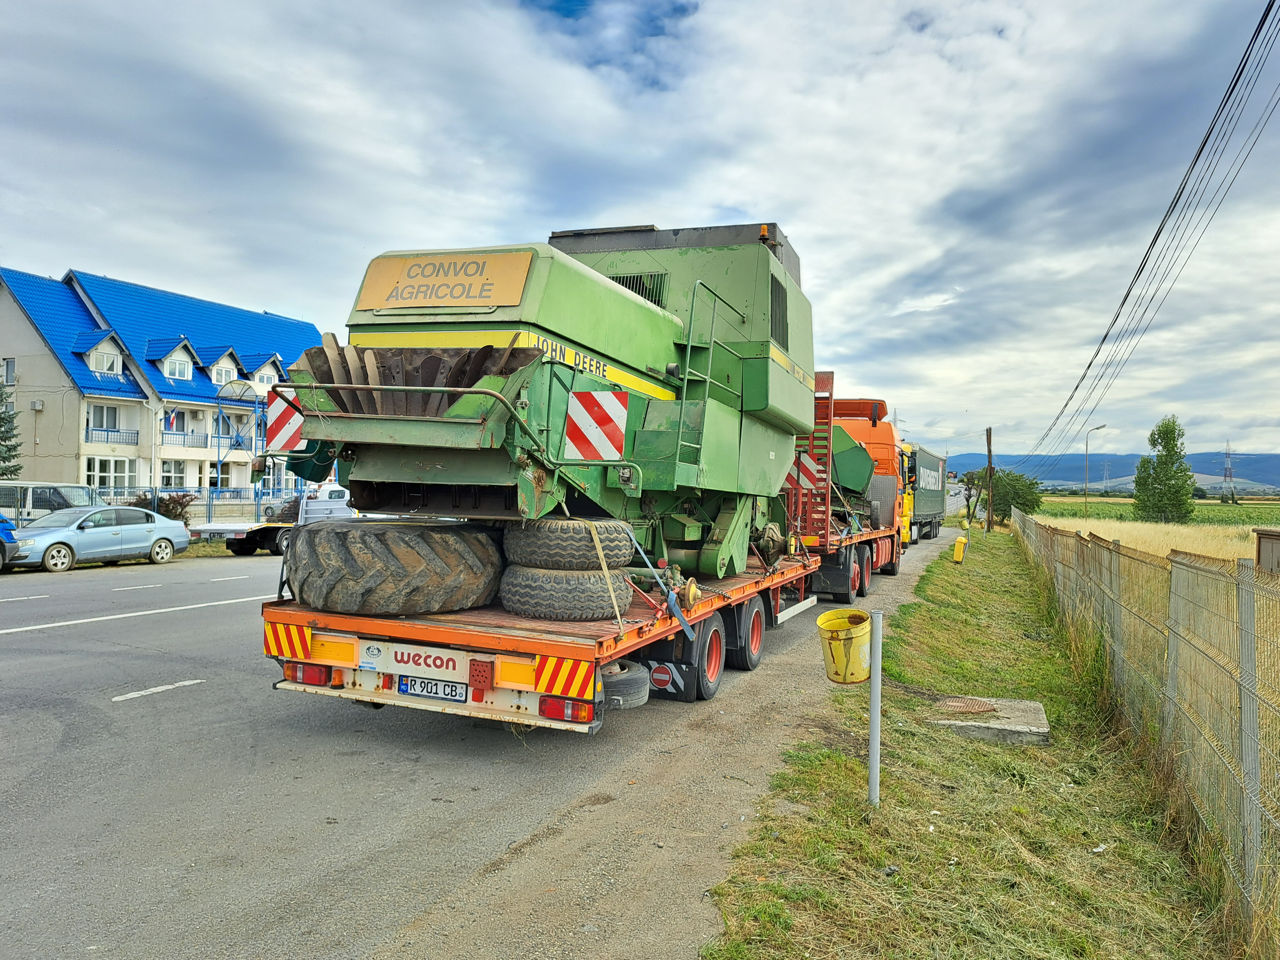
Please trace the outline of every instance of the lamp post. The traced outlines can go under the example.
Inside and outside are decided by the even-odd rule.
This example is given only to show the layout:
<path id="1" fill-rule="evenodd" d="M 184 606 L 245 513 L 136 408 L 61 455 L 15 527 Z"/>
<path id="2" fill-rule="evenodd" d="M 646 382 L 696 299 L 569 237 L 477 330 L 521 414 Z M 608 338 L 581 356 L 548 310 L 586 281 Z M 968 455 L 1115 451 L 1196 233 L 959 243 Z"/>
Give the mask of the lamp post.
<path id="1" fill-rule="evenodd" d="M 1089 515 L 1088 510 L 1088 454 L 1089 434 L 1097 430 L 1105 428 L 1107 424 L 1102 424 L 1089 429 L 1086 433 L 1085 448 L 1085 477 L 1084 496 L 1085 518 L 1087 519 Z"/>

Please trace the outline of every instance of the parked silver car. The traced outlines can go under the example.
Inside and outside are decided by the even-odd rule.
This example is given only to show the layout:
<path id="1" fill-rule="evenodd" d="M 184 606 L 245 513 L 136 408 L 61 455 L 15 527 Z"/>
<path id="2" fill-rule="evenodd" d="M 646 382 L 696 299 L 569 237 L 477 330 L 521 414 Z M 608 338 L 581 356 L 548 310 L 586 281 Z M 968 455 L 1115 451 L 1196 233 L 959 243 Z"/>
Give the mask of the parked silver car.
<path id="1" fill-rule="evenodd" d="M 188 547 L 190 539 L 185 525 L 144 509 L 131 507 L 80 507 L 55 511 L 36 519 L 14 532 L 18 540 L 16 552 L 7 566 L 42 566 L 50 572 L 61 572 L 71 569 L 78 561 L 114 563 L 124 559 L 146 558 L 155 563 L 164 563 Z"/>

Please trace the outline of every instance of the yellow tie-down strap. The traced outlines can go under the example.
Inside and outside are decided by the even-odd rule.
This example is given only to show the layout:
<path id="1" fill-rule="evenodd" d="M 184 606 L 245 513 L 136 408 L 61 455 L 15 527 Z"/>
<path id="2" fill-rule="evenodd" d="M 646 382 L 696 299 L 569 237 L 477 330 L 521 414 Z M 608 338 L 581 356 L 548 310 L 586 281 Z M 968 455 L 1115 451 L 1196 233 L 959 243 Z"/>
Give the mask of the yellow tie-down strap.
<path id="1" fill-rule="evenodd" d="M 264 622 L 264 654 L 269 657 L 281 657 L 298 660 L 305 660 L 311 657 L 312 628 L 305 626 L 299 626 L 280 623 Z"/>
<path id="2" fill-rule="evenodd" d="M 579 699 L 594 700 L 595 690 L 595 668 L 593 662 L 575 660 L 549 656 L 539 656 L 536 663 L 535 674 L 535 692 L 543 693 Z"/>

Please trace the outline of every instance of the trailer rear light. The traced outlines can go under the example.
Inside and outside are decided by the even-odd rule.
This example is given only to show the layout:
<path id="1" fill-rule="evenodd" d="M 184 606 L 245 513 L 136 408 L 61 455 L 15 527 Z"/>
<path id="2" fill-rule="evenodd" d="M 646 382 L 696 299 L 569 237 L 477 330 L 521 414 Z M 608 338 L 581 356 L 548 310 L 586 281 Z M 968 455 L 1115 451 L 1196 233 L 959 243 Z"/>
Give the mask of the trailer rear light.
<path id="1" fill-rule="evenodd" d="M 329 666 L 294 662 L 290 661 L 283 664 L 284 678 L 289 681 L 312 685 L 328 685 L 330 681 L 331 670 Z"/>
<path id="2" fill-rule="evenodd" d="M 391 674 L 382 674 L 381 687 L 384 690 L 393 690 L 395 686 L 395 675 Z"/>
<path id="3" fill-rule="evenodd" d="M 576 722 L 591 722 L 594 718 L 594 703 L 570 700 L 565 698 L 550 696 L 542 696 L 539 701 L 539 716 L 549 719 Z"/>

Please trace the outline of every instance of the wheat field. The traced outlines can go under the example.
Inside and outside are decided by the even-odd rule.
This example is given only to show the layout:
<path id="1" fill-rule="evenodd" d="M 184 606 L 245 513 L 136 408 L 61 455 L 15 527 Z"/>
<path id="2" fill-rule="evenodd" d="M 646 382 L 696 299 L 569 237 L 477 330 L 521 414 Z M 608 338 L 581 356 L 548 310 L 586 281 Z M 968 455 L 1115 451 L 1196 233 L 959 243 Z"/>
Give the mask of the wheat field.
<path id="1" fill-rule="evenodd" d="M 1119 540 L 1124 546 L 1165 557 L 1171 549 L 1226 559 L 1253 558 L 1256 551 L 1254 534 L 1249 526 L 1199 524 L 1189 525 L 1165 524 L 1098 518 L 1072 518 L 1036 516 L 1038 522 L 1061 530 L 1078 531 L 1085 535 L 1092 533 L 1107 540 Z"/>

